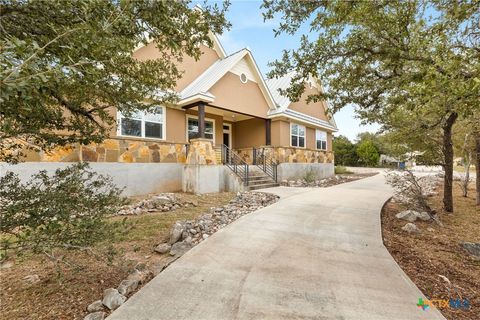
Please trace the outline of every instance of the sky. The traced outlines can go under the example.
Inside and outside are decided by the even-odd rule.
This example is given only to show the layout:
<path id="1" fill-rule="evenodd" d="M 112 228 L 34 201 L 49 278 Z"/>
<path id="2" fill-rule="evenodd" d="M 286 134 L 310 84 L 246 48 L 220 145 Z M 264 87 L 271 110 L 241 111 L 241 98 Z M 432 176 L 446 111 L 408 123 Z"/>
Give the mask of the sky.
<path id="1" fill-rule="evenodd" d="M 307 26 L 302 26 L 297 34 L 292 36 L 283 34 L 277 37 L 274 36 L 273 29 L 279 26 L 279 19 L 263 22 L 262 11 L 260 8 L 262 1 L 246 0 L 232 0 L 227 13 L 227 18 L 232 25 L 230 30 L 219 36 L 220 41 L 228 55 L 243 48 L 248 48 L 252 53 L 261 71 L 265 75 L 269 70 L 268 63 L 281 57 L 282 50 L 287 49 L 296 49 L 299 44 L 301 35 L 310 33 Z M 358 133 L 367 131 L 374 132 L 378 130 L 379 125 L 372 125 L 362 126 L 359 119 L 355 118 L 354 107 L 346 107 L 334 115 L 339 131 L 334 135 L 345 135 L 351 140 L 355 139 Z"/>

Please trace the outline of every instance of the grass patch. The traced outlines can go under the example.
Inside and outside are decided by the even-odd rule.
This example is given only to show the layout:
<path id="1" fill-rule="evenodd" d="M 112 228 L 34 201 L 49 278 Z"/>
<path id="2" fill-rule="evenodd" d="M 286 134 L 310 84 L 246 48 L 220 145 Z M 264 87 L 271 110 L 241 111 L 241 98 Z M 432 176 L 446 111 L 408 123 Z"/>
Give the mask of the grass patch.
<path id="1" fill-rule="evenodd" d="M 168 212 L 155 212 L 134 216 L 124 216 L 109 218 L 113 222 L 126 219 L 124 230 L 110 243 L 100 243 L 95 248 L 98 252 L 109 250 L 116 252 L 113 260 L 108 262 L 85 252 L 62 250 L 55 254 L 75 264 L 75 268 L 70 268 L 66 265 L 60 265 L 61 270 L 56 269 L 51 262 L 42 255 L 29 254 L 16 258 L 14 266 L 1 269 L 0 276 L 0 299 L 2 307 L 2 319 L 82 319 L 87 313 L 85 309 L 88 304 L 102 297 L 103 290 L 111 287 L 115 288 L 130 272 L 137 263 L 145 263 L 150 264 L 164 261 L 165 255 L 155 254 L 152 250 L 154 246 L 168 237 L 171 226 L 178 220 L 190 220 L 208 212 L 210 208 L 225 205 L 234 197 L 235 193 L 220 193 L 216 194 L 196 195 L 182 194 L 182 198 L 194 200 L 199 204 L 195 207 L 184 207 Z M 39 276 L 40 282 L 33 284 L 26 283 L 22 278 L 34 274 Z M 138 196 L 134 200 L 141 200 Z"/>
<path id="2" fill-rule="evenodd" d="M 335 174 L 353 174 L 353 172 L 348 170 L 345 166 L 335 166 Z"/>

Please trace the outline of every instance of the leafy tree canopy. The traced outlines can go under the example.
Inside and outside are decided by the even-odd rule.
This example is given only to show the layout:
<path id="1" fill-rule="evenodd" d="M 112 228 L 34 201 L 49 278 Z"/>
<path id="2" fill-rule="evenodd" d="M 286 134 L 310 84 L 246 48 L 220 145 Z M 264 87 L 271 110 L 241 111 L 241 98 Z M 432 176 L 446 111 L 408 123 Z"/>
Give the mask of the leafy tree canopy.
<path id="1" fill-rule="evenodd" d="M 348 166 L 354 166 L 358 165 L 358 157 L 355 150 L 355 145 L 346 137 L 342 135 L 333 138 L 333 149 L 335 156 L 335 163 L 339 165 Z"/>
<path id="2" fill-rule="evenodd" d="M 359 158 L 359 162 L 366 166 L 373 167 L 377 166 L 379 161 L 380 155 L 377 148 L 375 147 L 374 143 L 370 140 L 366 140 L 361 142 L 360 142 L 356 148 L 356 152 Z"/>
<path id="3" fill-rule="evenodd" d="M 292 80 L 291 86 L 284 93 L 294 100 L 298 100 L 304 90 L 303 81 L 310 75 L 320 78 L 327 91 L 309 99 L 327 98 L 335 111 L 349 104 L 358 105 L 360 114 L 365 121 L 377 121 L 388 124 L 391 113 L 400 106 L 410 110 L 423 105 L 431 114 L 436 113 L 442 122 L 452 111 L 467 116 L 478 106 L 480 71 L 480 3 L 476 1 L 419 0 L 411 1 L 324 1 L 308 2 L 284 0 L 264 0 L 264 18 L 271 19 L 280 14 L 282 21 L 276 32 L 294 34 L 302 24 L 310 24 L 310 36 L 303 35 L 298 50 L 284 50 L 282 59 L 273 62 L 270 77 L 281 76 L 294 70 L 296 75 Z"/>
<path id="4" fill-rule="evenodd" d="M 108 0 L 82 1 L 72 0 L 48 1 L 28 1 L 0 0 L 1 45 L 0 72 L 1 85 L 0 134 L 0 160 L 14 160 L 16 155 L 10 152 L 20 140 L 23 144 L 39 146 L 43 148 L 77 142 L 86 143 L 102 141 L 115 121 L 108 108 L 113 106 L 126 113 L 141 110 L 150 110 L 153 104 L 175 101 L 173 91 L 176 81 L 182 74 L 176 65 L 186 56 L 198 58 L 201 53 L 199 45 L 205 43 L 212 45 L 208 32 L 221 33 L 228 25 L 224 15 L 228 4 L 208 6 L 202 10 L 192 10 L 190 1 Z M 148 43 L 149 39 L 156 39 L 155 43 L 162 55 L 160 59 L 145 61 L 134 60 L 132 53 L 138 45 Z"/>

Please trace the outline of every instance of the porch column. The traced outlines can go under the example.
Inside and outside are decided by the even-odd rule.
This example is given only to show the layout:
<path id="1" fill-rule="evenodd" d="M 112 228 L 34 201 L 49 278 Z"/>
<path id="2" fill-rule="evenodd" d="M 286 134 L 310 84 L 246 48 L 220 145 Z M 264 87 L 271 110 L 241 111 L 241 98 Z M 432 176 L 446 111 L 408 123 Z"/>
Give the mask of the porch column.
<path id="1" fill-rule="evenodd" d="M 202 102 L 201 101 L 198 105 L 198 128 L 199 134 L 198 138 L 205 138 L 205 104 Z"/>
<path id="2" fill-rule="evenodd" d="M 271 145 L 271 119 L 265 119 L 265 123 L 266 137 L 266 143 L 264 143 L 268 146 Z"/>

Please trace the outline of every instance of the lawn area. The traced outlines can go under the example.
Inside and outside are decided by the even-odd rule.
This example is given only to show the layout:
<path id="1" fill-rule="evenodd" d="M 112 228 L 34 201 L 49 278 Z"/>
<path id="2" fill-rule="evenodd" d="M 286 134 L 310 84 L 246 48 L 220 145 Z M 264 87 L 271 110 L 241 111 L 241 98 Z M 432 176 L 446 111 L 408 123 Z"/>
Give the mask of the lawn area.
<path id="1" fill-rule="evenodd" d="M 452 169 L 456 172 L 464 173 L 466 171 L 464 167 L 462 166 L 454 166 L 454 169 Z M 474 165 L 470 166 L 469 172 L 471 173 L 475 173 L 476 169 Z"/>
<path id="2" fill-rule="evenodd" d="M 480 319 L 480 261 L 473 258 L 460 246 L 460 242 L 480 242 L 480 210 L 475 205 L 475 192 L 473 182 L 469 188 L 469 198 L 461 197 L 460 187 L 455 183 L 454 187 L 454 195 L 455 205 L 453 214 L 442 213 L 442 186 L 437 187 L 439 194 L 430 198 L 430 203 L 439 214 L 443 227 L 433 222 L 416 221 L 415 223 L 422 232 L 418 235 L 409 235 L 401 229 L 408 221 L 396 219 L 395 214 L 405 209 L 396 203 L 388 202 L 382 213 L 382 230 L 385 245 L 400 266 L 425 295 L 429 299 L 468 299 L 471 307 L 469 310 L 456 309 L 447 307 L 439 308 L 443 315 L 450 320 L 463 320 Z"/>
<path id="3" fill-rule="evenodd" d="M 55 256 L 67 262 L 58 264 L 58 267 L 44 255 L 29 255 L 14 258 L 14 266 L 2 265 L 0 277 L 0 298 L 1 304 L 0 319 L 82 319 L 87 313 L 85 309 L 88 304 L 101 298 L 104 289 L 116 287 L 132 270 L 139 263 L 144 263 L 148 265 L 163 264 L 165 259 L 170 259 L 169 255 L 160 255 L 153 252 L 153 247 L 167 238 L 171 227 L 175 221 L 193 219 L 208 211 L 212 207 L 224 206 L 236 195 L 232 193 L 219 193 L 215 194 L 198 195 L 180 194 L 183 199 L 195 201 L 198 205 L 194 207 L 184 207 L 168 212 L 153 212 L 137 216 L 115 217 L 111 221 L 126 219 L 126 228 L 113 243 L 108 243 L 99 244 L 95 249 L 95 254 L 88 252 L 61 251 L 55 252 Z M 30 275 L 35 275 L 39 276 L 39 281 L 31 284 L 23 278 Z"/>

